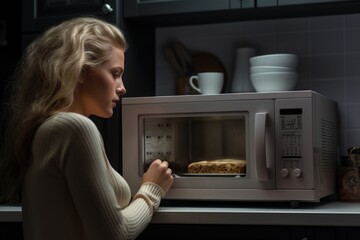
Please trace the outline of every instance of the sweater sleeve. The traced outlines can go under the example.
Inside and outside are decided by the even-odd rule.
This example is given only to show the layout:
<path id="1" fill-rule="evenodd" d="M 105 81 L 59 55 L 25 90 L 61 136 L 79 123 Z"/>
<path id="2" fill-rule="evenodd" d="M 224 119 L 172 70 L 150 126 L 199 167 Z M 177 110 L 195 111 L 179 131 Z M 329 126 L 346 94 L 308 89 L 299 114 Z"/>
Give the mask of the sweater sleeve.
<path id="1" fill-rule="evenodd" d="M 109 181 L 108 172 L 109 167 L 106 155 L 102 146 L 102 141 L 101 136 L 93 122 L 88 118 L 81 116 L 74 116 L 64 121 L 62 129 L 58 132 L 59 139 L 63 139 L 62 144 L 63 151 L 59 165 L 63 168 L 70 193 L 79 215 L 83 223 L 84 230 L 90 239 L 133 239 L 137 237 L 150 221 L 154 211 L 159 205 L 160 199 L 163 193 L 161 187 L 154 184 L 147 183 L 142 185 L 134 200 L 125 208 L 122 210 L 118 203 L 114 192 Z"/>

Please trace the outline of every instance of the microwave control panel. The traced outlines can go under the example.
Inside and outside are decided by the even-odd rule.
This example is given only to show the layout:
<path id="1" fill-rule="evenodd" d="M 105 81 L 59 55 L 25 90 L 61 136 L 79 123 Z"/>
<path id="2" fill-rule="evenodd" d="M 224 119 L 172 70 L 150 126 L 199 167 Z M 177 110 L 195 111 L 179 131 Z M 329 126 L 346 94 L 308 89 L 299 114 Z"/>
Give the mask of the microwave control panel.
<path id="1" fill-rule="evenodd" d="M 303 120 L 302 109 L 280 109 L 280 152 L 281 166 L 280 175 L 283 177 L 288 177 L 290 174 L 296 177 L 301 177 L 302 165 L 302 155 L 303 157 L 302 148 L 303 150 L 302 130 L 303 126 L 302 125 Z"/>

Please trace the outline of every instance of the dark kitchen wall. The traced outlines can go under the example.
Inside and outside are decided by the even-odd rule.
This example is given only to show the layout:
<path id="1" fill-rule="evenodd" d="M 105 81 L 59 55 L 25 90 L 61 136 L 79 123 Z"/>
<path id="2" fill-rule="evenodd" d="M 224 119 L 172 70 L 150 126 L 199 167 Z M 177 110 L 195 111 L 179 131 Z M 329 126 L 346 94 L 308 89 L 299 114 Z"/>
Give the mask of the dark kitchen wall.
<path id="1" fill-rule="evenodd" d="M 10 1 L 7 3 L 8 7 L 0 6 L 0 93 L 1 101 L 4 101 L 5 95 L 9 92 L 5 90 L 7 84 L 21 55 L 22 50 L 21 47 L 21 21 L 22 17 L 19 4 L 17 1 Z M 13 10 L 15 11 L 9 11 L 9 9 Z"/>

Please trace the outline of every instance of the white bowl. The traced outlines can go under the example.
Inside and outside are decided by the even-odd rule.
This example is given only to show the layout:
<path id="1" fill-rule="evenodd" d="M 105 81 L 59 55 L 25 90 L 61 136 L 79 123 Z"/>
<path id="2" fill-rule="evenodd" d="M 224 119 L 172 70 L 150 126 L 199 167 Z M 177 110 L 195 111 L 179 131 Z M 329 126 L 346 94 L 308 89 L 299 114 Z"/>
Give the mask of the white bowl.
<path id="1" fill-rule="evenodd" d="M 285 53 L 286 54 L 272 54 L 256 56 L 249 59 L 250 63 L 250 66 L 272 66 L 285 67 L 296 68 L 298 60 L 297 56 L 293 54 L 289 54 Z"/>
<path id="2" fill-rule="evenodd" d="M 252 83 L 254 88 L 257 92 L 261 92 L 282 91 L 289 91 L 294 89 L 297 82 L 297 80 L 298 74 L 294 72 L 269 72 L 267 73 L 263 73 L 251 74 L 250 77 Z"/>
<path id="3" fill-rule="evenodd" d="M 250 67 L 250 73 L 253 74 L 259 73 L 276 72 L 296 72 L 296 69 L 288 67 L 269 66 L 268 66 L 254 66 Z"/>

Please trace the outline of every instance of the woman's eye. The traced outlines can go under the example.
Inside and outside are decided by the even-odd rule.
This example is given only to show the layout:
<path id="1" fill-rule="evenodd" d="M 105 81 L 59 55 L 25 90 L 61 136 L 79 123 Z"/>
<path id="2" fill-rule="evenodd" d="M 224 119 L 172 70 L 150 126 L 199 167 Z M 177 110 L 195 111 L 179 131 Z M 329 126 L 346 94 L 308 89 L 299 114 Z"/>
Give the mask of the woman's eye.
<path id="1" fill-rule="evenodd" d="M 123 70 L 120 68 L 116 68 L 111 71 L 111 72 L 114 79 L 114 80 L 121 79 L 123 74 Z"/>
<path id="2" fill-rule="evenodd" d="M 113 78 L 116 79 L 120 77 L 122 75 L 119 73 L 113 73 Z"/>

